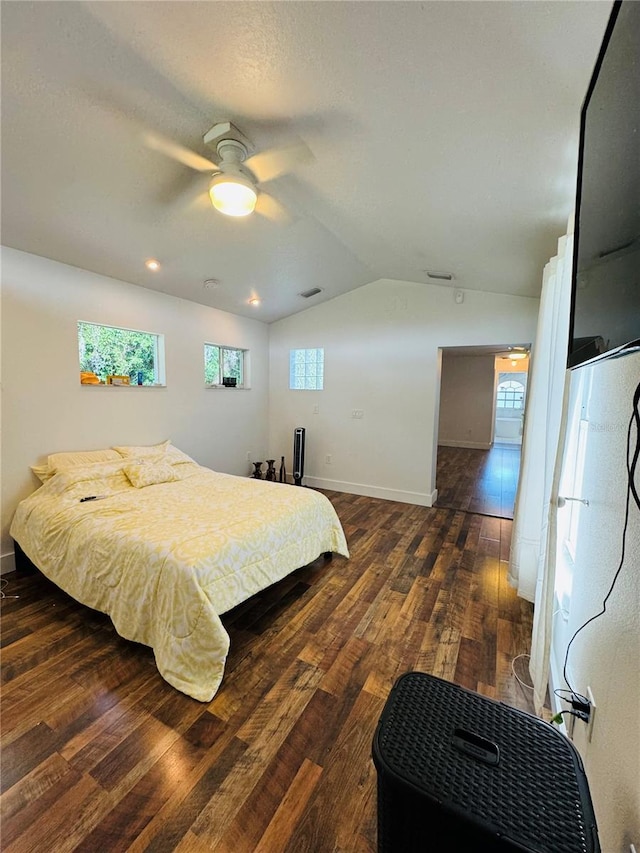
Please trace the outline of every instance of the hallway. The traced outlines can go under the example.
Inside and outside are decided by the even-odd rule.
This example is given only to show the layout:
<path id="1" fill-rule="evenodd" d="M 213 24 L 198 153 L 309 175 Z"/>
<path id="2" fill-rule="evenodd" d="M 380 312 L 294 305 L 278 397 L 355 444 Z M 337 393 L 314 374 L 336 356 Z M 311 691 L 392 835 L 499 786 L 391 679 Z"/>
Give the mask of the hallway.
<path id="1" fill-rule="evenodd" d="M 457 509 L 512 520 L 520 466 L 521 446 L 514 444 L 496 444 L 489 450 L 484 450 L 454 447 L 438 446 L 436 485 L 438 496 L 435 506 Z"/>

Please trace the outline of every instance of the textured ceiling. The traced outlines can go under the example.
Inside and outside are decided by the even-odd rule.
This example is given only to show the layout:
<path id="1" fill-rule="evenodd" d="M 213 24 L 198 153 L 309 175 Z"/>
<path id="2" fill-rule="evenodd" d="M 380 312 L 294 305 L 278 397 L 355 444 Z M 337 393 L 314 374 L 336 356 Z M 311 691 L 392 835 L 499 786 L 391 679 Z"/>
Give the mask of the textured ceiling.
<path id="1" fill-rule="evenodd" d="M 426 282 L 426 269 L 454 273 L 454 287 L 538 296 L 543 266 L 565 228 L 574 200 L 579 111 L 611 8 L 610 2 L 225 2 L 54 2 L 2 2 L 2 243 L 137 284 L 269 322 L 379 278 Z M 301 138 L 315 155 L 313 161 L 265 186 L 294 216 L 290 225 L 276 224 L 258 215 L 237 221 L 213 211 L 206 196 L 208 178 L 145 146 L 145 134 L 152 131 L 207 156 L 201 137 L 216 121 L 232 119 L 260 150 Z M 150 256 L 161 260 L 162 270 L 153 275 L 142 264 Z M 305 301 L 298 294 L 316 286 L 322 293 Z M 202 288 L 207 277 L 221 281 L 213 291 Z M 252 295 L 263 300 L 258 307 L 247 304 Z"/>

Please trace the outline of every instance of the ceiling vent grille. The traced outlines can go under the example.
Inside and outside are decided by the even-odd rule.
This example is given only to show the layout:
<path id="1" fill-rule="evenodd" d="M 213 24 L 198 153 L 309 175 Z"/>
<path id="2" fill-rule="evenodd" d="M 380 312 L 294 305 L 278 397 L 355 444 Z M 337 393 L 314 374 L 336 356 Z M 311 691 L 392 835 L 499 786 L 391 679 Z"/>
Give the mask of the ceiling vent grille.
<path id="1" fill-rule="evenodd" d="M 454 278 L 453 274 L 446 272 L 440 272 L 425 270 L 427 277 L 435 280 L 452 281 Z"/>
<path id="2" fill-rule="evenodd" d="M 303 292 L 299 293 L 300 296 L 307 299 L 318 294 L 322 292 L 322 288 L 315 287 Z"/>

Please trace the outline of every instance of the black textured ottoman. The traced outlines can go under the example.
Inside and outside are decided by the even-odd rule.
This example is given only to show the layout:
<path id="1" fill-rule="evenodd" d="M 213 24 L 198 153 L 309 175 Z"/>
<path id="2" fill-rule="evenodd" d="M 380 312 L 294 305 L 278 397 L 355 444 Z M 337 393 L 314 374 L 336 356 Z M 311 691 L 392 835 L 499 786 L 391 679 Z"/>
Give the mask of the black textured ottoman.
<path id="1" fill-rule="evenodd" d="M 373 740 L 373 756 L 378 782 L 378 850 L 382 853 L 458 853 L 520 851 L 538 853 L 599 853 L 600 847 L 590 793 L 580 757 L 570 741 L 557 730 L 540 719 L 427 674 L 411 672 L 399 677 L 387 700 Z"/>

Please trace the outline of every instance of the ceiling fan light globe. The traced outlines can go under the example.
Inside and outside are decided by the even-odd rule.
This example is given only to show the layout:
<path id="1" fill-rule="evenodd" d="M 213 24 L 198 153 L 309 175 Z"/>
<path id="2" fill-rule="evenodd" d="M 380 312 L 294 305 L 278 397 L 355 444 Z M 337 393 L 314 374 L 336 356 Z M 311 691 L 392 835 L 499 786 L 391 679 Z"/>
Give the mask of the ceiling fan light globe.
<path id="1" fill-rule="evenodd" d="M 239 177 L 222 174 L 214 176 L 210 183 L 209 192 L 212 204 L 217 210 L 226 215 L 238 217 L 246 216 L 252 213 L 255 209 L 257 198 L 256 190 L 249 181 Z"/>

